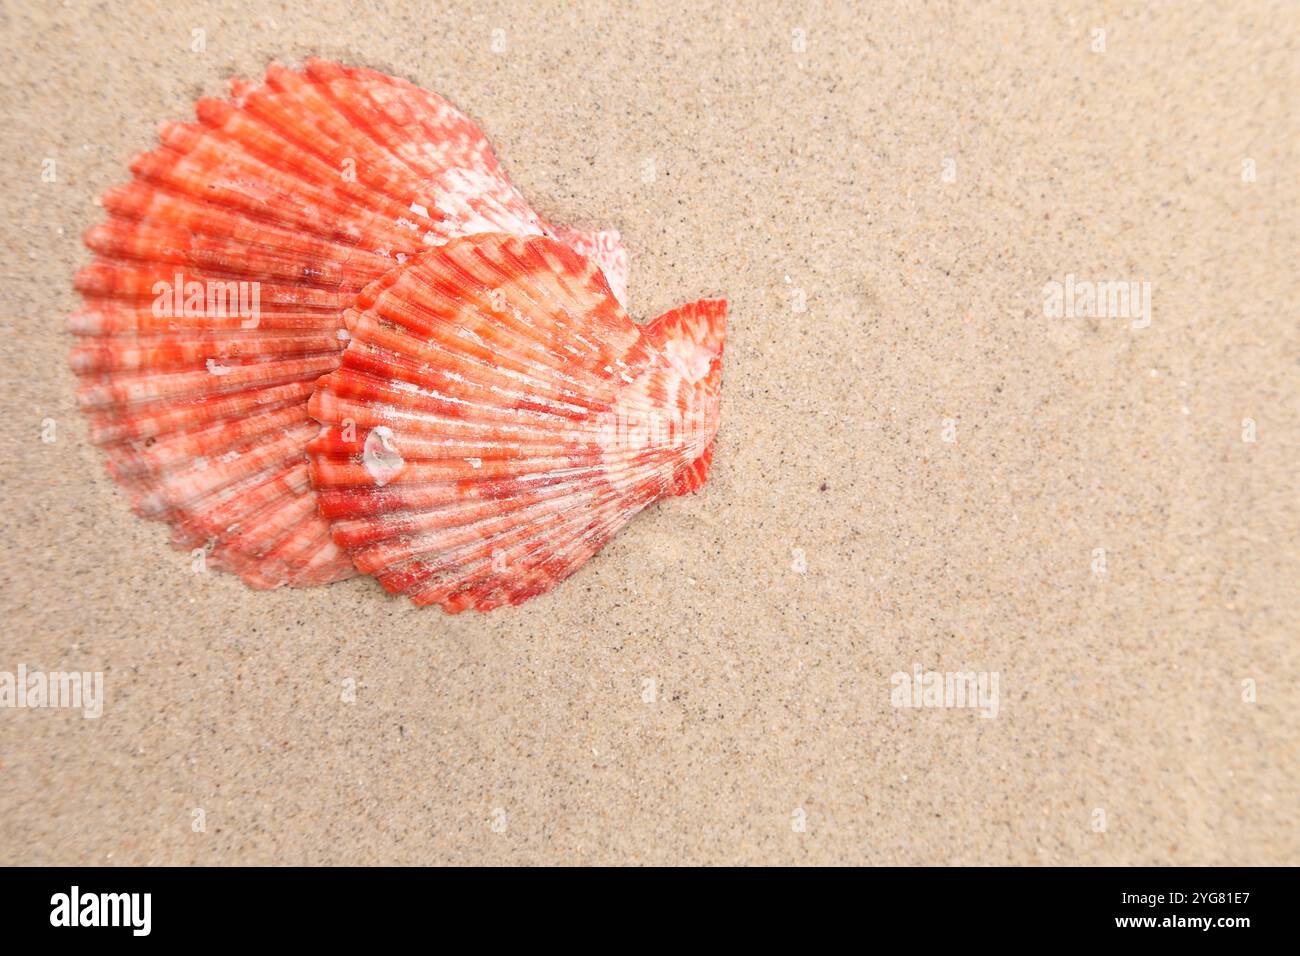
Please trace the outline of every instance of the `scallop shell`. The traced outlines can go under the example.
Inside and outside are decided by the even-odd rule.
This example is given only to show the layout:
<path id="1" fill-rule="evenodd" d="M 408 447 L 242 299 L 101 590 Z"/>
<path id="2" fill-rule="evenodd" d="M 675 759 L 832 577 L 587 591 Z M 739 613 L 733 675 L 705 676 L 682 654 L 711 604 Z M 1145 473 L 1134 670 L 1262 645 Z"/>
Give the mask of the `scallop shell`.
<path id="1" fill-rule="evenodd" d="M 139 514 L 171 524 L 176 547 L 209 549 L 208 564 L 237 573 L 255 587 L 319 584 L 353 575 L 351 561 L 332 542 L 309 483 L 304 446 L 318 430 L 305 409 L 315 379 L 336 367 L 348 337 L 341 315 L 360 289 L 410 256 L 452 238 L 483 231 L 560 236 L 610 268 L 610 284 L 625 289 L 627 260 L 617 234 L 553 228 L 537 216 L 508 181 L 480 129 L 441 97 L 375 71 L 311 60 L 301 72 L 272 65 L 260 87 L 235 81 L 232 102 L 205 98 L 196 104 L 197 123 L 167 123 L 160 131 L 161 147 L 132 161 L 133 180 L 102 197 L 110 219 L 88 231 L 85 241 L 97 257 L 75 280 L 86 305 L 69 323 L 78 340 L 70 361 L 80 380 L 78 400 L 90 418 L 92 440 L 107 452 L 108 466 Z"/>
<path id="2" fill-rule="evenodd" d="M 386 589 L 453 612 L 517 603 L 549 589 L 583 564 L 637 513 L 661 497 L 694 491 L 706 480 L 717 428 L 726 302 L 703 300 L 678 308 L 641 327 L 630 321 L 596 264 L 551 238 L 490 234 L 458 239 L 422 254 L 364 289 L 347 318 L 351 338 L 339 369 L 319 379 L 309 407 L 323 429 L 309 446 L 311 476 L 336 543 L 348 551 L 359 570 L 375 575 Z"/>

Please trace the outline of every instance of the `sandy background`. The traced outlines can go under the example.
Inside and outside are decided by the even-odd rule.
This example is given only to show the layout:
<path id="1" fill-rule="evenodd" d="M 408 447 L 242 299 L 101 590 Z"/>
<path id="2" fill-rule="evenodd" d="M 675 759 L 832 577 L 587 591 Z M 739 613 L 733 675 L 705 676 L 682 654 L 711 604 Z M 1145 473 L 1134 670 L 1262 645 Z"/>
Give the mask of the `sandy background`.
<path id="1" fill-rule="evenodd" d="M 101 720 L 57 710 L 0 710 L 0 863 L 862 862 L 867 863 L 1300 863 L 1297 428 L 1300 29 L 1291 3 L 1162 4 L 1157 12 L 1117 3 L 846 6 L 662 2 L 644 5 L 431 4 L 9 3 L 0 15 L 3 140 L 3 527 L 0 668 L 103 670 L 107 697 Z M 483 125 L 520 190 L 552 221 L 620 228 L 632 254 L 631 312 L 641 320 L 699 295 L 732 300 L 719 453 L 705 493 L 657 505 L 564 586 L 518 609 L 455 617 L 414 609 L 365 579 L 310 592 L 253 593 L 231 576 L 194 574 L 159 526 L 132 517 L 85 438 L 65 360 L 80 232 L 100 218 L 93 202 L 166 118 L 189 118 L 194 97 L 224 93 L 224 79 L 316 53 L 374 66 L 444 93 Z M 1153 323 L 1043 317 L 1042 288 L 1067 276 L 1151 282 Z M 998 672 L 1000 713 L 891 707 L 891 674 L 913 668 Z M 206 30 L 206 52 L 189 52 L 194 29 Z"/>

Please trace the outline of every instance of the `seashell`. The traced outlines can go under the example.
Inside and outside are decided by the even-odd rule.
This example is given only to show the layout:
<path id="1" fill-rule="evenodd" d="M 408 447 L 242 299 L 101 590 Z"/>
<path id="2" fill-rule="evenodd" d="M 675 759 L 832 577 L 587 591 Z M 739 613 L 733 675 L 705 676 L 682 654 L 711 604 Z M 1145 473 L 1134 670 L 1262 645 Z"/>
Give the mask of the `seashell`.
<path id="1" fill-rule="evenodd" d="M 454 240 L 423 253 L 366 287 L 346 317 L 351 336 L 339 369 L 319 378 L 309 406 L 322 431 L 308 446 L 312 479 L 335 542 L 391 592 L 407 593 L 417 605 L 440 604 L 446 611 L 485 610 L 541 594 L 577 569 L 640 511 L 662 497 L 694 492 L 707 478 L 718 420 L 726 302 L 697 300 L 639 327 L 628 318 L 599 268 L 568 246 L 549 237 L 484 234 Z"/>
<path id="2" fill-rule="evenodd" d="M 318 429 L 306 413 L 314 380 L 336 367 L 348 339 L 342 312 L 365 285 L 428 247 L 479 231 L 556 236 L 595 257 L 619 291 L 626 286 L 627 257 L 616 232 L 588 232 L 547 225 L 509 183 L 480 128 L 441 97 L 377 72 L 313 60 L 300 72 L 272 65 L 262 86 L 233 82 L 233 100 L 202 99 L 196 105 L 197 122 L 164 124 L 160 147 L 133 160 L 134 179 L 103 196 L 109 220 L 88 230 L 85 241 L 97 257 L 75 280 L 86 304 L 69 324 L 78 341 L 70 356 L 94 442 L 106 450 L 109 468 L 139 514 L 171 524 L 176 547 L 210 548 L 209 565 L 234 572 L 256 587 L 319 584 L 353 575 L 350 559 L 333 544 L 309 483 L 305 446 Z"/>

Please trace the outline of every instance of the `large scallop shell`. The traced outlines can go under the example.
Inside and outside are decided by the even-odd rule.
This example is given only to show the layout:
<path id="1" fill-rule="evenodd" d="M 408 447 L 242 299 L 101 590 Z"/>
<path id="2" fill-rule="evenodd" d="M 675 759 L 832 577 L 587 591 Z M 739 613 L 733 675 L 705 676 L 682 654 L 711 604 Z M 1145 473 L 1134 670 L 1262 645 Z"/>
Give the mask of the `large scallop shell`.
<path id="1" fill-rule="evenodd" d="M 450 238 L 485 231 L 559 236 L 610 269 L 609 281 L 622 292 L 628 260 L 616 234 L 553 228 L 539 218 L 507 180 L 480 128 L 443 99 L 403 81 L 368 70 L 311 60 L 301 72 L 272 65 L 261 87 L 235 81 L 232 101 L 205 99 L 196 103 L 197 122 L 165 124 L 160 147 L 133 160 L 134 180 L 103 196 L 109 219 L 85 235 L 97 259 L 76 277 L 86 305 L 69 323 L 78 340 L 70 361 L 81 383 L 77 397 L 91 419 L 91 435 L 140 514 L 170 523 L 177 547 L 209 547 L 209 564 L 237 573 L 253 586 L 311 585 L 353 575 L 351 561 L 332 542 L 308 481 L 304 445 L 318 430 L 305 411 L 315 378 L 336 367 L 347 337 L 341 314 L 361 288 L 408 257 Z"/>
<path id="2" fill-rule="evenodd" d="M 358 569 L 375 575 L 390 592 L 405 592 L 419 605 L 438 604 L 450 612 L 514 604 L 549 589 L 584 563 L 638 512 L 661 497 L 693 491 L 705 481 L 717 427 L 726 301 L 703 300 L 678 308 L 641 327 L 630 321 L 595 264 L 553 239 L 494 234 L 465 237 L 424 253 L 365 288 L 347 317 L 351 338 L 339 369 L 319 379 L 309 410 L 324 426 L 309 447 L 312 479 L 336 542 L 350 553 Z"/>

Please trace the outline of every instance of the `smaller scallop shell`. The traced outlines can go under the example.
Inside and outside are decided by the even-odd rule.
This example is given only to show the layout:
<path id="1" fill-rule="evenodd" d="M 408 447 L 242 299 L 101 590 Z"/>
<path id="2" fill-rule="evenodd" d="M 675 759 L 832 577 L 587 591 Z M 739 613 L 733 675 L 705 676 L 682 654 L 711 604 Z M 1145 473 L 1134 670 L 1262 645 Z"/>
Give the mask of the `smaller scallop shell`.
<path id="1" fill-rule="evenodd" d="M 485 231 L 554 234 L 596 255 L 620 290 L 626 286 L 627 259 L 616 234 L 554 228 L 537 216 L 504 175 L 482 130 L 445 100 L 403 80 L 313 59 L 301 72 L 273 65 L 261 86 L 235 81 L 232 101 L 205 99 L 196 104 L 197 122 L 164 124 L 160 147 L 133 160 L 134 181 L 109 191 L 102 200 L 110 218 L 85 236 L 97 259 L 76 277 L 86 305 L 69 323 L 77 341 L 71 360 L 94 443 L 105 449 L 111 473 L 127 491 L 138 514 L 171 524 L 177 547 L 211 547 L 209 565 L 236 573 L 256 587 L 318 584 L 351 576 L 352 562 L 333 544 L 308 480 L 305 445 L 317 430 L 305 407 L 316 378 L 335 367 L 347 340 L 342 314 L 359 290 L 400 262 L 452 237 Z"/>
<path id="2" fill-rule="evenodd" d="M 485 234 L 459 239 L 417 257 L 364 289 L 347 319 L 352 335 L 339 369 L 319 379 L 309 408 L 323 428 L 309 446 L 312 479 L 336 543 L 349 552 L 359 570 L 375 575 L 389 591 L 407 593 L 418 605 L 438 604 L 450 612 L 514 604 L 547 590 L 581 566 L 636 514 L 659 498 L 696 490 L 706 478 L 717 428 L 726 302 L 705 299 L 669 312 L 643 327 L 630 321 L 596 264 L 550 238 Z"/>

